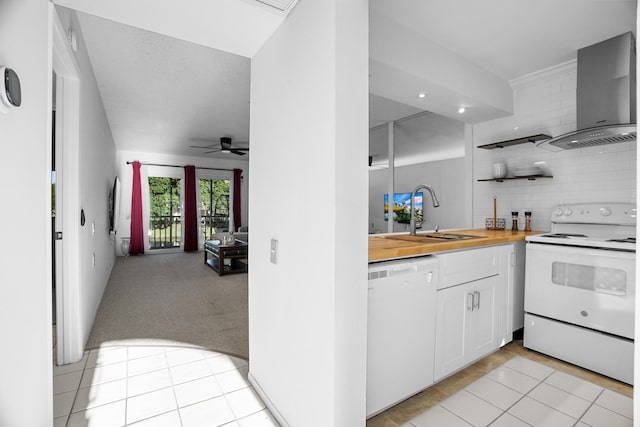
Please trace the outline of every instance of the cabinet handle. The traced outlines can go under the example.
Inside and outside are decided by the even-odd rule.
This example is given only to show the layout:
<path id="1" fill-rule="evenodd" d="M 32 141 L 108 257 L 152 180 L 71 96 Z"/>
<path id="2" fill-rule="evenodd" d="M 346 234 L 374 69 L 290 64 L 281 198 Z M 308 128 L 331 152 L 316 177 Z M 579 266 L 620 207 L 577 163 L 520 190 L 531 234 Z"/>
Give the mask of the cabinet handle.
<path id="1" fill-rule="evenodd" d="M 469 311 L 473 311 L 475 306 L 474 299 L 475 299 L 473 294 L 472 293 L 468 293 L 467 296 L 467 310 Z"/>
<path id="2" fill-rule="evenodd" d="M 473 296 L 473 308 L 478 309 L 480 309 L 480 292 L 478 291 L 474 291 Z"/>

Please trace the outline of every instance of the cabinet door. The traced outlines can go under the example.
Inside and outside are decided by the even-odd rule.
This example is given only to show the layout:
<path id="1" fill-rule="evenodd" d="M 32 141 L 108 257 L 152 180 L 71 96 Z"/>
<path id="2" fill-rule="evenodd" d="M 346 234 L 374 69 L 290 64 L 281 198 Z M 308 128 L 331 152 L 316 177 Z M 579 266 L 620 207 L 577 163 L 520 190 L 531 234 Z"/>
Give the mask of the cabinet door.
<path id="1" fill-rule="evenodd" d="M 469 284 L 469 291 L 473 296 L 473 310 L 470 314 L 469 319 L 469 339 L 468 360 L 469 362 L 485 355 L 499 348 L 499 341 L 497 337 L 498 329 L 497 321 L 498 315 L 496 304 L 497 300 L 497 290 L 502 287 L 499 286 L 500 276 L 494 276 L 476 281 Z"/>
<path id="2" fill-rule="evenodd" d="M 465 365 L 467 359 L 466 354 L 467 342 L 467 318 L 471 312 L 472 294 L 468 292 L 468 285 L 459 285 L 437 291 L 435 362 L 435 377 L 436 381 Z"/>

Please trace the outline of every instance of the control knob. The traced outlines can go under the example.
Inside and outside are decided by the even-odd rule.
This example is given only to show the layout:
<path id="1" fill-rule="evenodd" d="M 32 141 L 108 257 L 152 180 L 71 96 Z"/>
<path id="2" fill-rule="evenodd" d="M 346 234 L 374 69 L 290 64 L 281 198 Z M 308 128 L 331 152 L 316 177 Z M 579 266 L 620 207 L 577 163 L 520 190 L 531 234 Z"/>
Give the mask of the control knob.
<path id="1" fill-rule="evenodd" d="M 612 213 L 610 209 L 606 207 L 602 207 L 604 208 L 600 208 L 600 212 L 602 216 L 610 216 L 611 214 Z"/>
<path id="2" fill-rule="evenodd" d="M 567 208 L 564 209 L 563 213 L 565 216 L 569 216 L 573 213 L 571 209 L 567 207 Z"/>
<path id="3" fill-rule="evenodd" d="M 557 216 L 561 216 L 563 211 L 562 210 L 560 207 L 557 207 L 554 212 L 554 215 Z"/>

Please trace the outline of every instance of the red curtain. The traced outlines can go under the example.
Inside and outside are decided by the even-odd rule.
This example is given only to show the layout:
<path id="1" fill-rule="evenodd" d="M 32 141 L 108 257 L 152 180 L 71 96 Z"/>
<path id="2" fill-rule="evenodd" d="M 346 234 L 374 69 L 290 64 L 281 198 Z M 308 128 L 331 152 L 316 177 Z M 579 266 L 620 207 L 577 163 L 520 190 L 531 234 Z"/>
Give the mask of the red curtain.
<path id="1" fill-rule="evenodd" d="M 132 192 L 131 213 L 130 236 L 130 243 L 129 254 L 132 255 L 144 254 L 144 236 L 143 225 L 142 202 L 142 197 L 140 171 L 141 165 L 137 160 L 132 163 L 133 171 L 133 181 Z"/>
<path id="2" fill-rule="evenodd" d="M 185 252 L 198 250 L 198 234 L 197 211 L 195 166 L 185 166 L 184 202 L 184 250 Z"/>
<path id="3" fill-rule="evenodd" d="M 233 194 L 233 219 L 235 230 L 241 227 L 241 189 L 242 169 L 234 169 Z"/>

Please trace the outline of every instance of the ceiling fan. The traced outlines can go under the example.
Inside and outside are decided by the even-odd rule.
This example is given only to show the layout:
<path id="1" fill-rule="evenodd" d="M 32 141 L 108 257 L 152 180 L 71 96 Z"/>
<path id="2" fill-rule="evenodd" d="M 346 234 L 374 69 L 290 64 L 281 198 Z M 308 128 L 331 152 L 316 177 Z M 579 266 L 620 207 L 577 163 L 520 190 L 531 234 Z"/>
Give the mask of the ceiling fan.
<path id="1" fill-rule="evenodd" d="M 232 137 L 220 137 L 219 147 L 216 146 L 216 144 L 212 144 L 204 146 L 191 145 L 190 147 L 193 148 L 204 149 L 209 150 L 202 153 L 203 154 L 207 154 L 217 152 L 228 153 L 232 153 L 238 155 L 245 155 L 249 150 L 249 148 L 236 147 L 232 146 Z M 203 141 L 210 142 L 210 140 L 201 140 Z"/>

